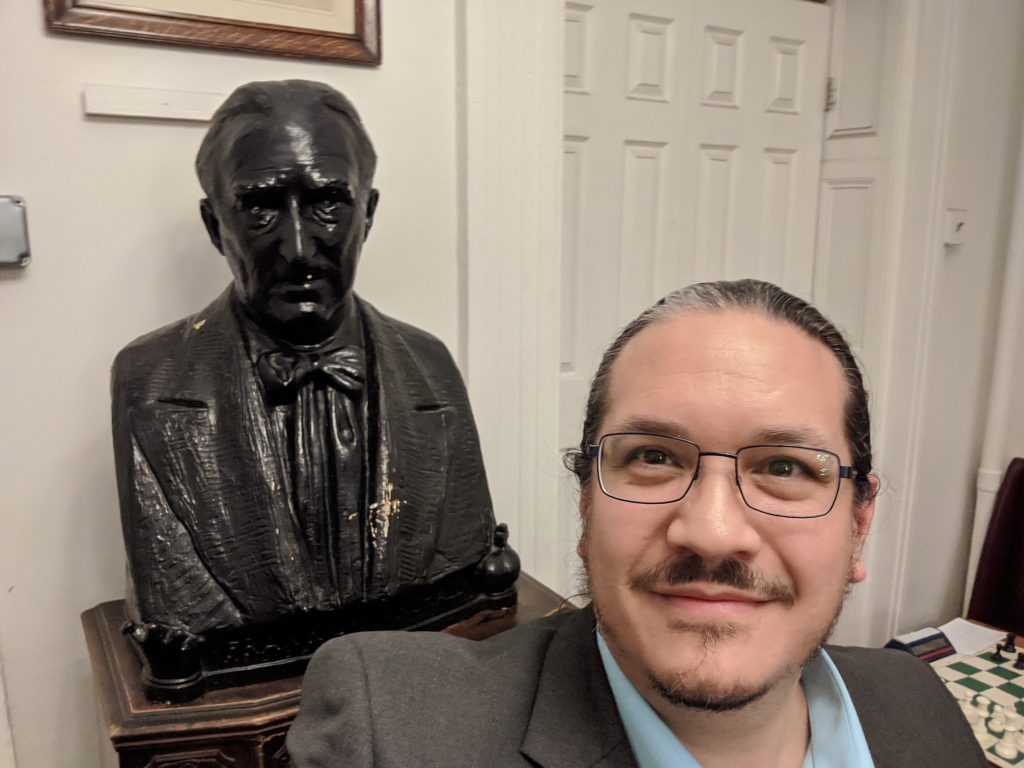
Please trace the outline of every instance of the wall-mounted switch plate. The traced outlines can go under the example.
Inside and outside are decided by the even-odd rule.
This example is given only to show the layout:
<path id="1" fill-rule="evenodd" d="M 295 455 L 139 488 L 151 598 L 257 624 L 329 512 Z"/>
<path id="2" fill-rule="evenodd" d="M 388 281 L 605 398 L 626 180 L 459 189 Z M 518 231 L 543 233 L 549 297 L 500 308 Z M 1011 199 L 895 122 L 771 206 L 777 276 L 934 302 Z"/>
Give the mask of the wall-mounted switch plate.
<path id="1" fill-rule="evenodd" d="M 945 213 L 944 232 L 944 243 L 947 245 L 961 245 L 965 242 L 967 223 L 967 212 L 965 209 L 953 208 L 947 208 Z"/>
<path id="2" fill-rule="evenodd" d="M 0 196 L 0 267 L 17 266 L 22 268 L 30 262 L 30 251 L 28 237 L 26 206 L 24 199 L 18 196 Z"/>

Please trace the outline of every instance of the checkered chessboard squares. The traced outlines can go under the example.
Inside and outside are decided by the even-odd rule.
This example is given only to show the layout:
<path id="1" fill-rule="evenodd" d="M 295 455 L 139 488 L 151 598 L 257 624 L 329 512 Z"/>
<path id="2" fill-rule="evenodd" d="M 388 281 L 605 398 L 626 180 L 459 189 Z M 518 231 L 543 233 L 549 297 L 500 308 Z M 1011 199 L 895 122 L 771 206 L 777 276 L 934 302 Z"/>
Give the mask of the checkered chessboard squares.
<path id="1" fill-rule="evenodd" d="M 960 699 L 966 698 L 973 702 L 979 696 L 983 696 L 1005 710 L 1024 715 L 1024 670 L 1014 669 L 1012 659 L 1000 663 L 993 660 L 994 647 L 976 656 L 958 654 L 936 660 L 931 665 L 953 695 Z M 984 733 L 974 732 L 989 761 L 1004 768 L 1024 767 L 1024 751 L 1018 753 L 1017 757 L 1010 759 L 1003 758 L 995 753 L 995 746 L 1002 734 L 993 732 L 987 728 Z"/>
<path id="2" fill-rule="evenodd" d="M 1008 661 L 1000 665 L 992 661 L 990 652 L 976 657 L 955 655 L 935 662 L 932 666 L 939 675 L 948 685 L 955 684 L 968 689 L 977 694 L 982 694 L 1005 707 L 1013 707 L 1024 716 L 1024 670 L 1015 670 Z"/>

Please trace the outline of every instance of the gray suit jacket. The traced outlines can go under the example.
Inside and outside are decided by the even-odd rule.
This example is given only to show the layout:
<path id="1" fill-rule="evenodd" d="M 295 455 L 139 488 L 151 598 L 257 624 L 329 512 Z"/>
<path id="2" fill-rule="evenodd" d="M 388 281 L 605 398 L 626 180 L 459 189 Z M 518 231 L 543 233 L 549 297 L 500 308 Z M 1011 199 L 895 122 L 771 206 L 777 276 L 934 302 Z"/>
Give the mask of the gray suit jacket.
<path id="1" fill-rule="evenodd" d="M 597 650 L 590 609 L 553 616 L 479 643 L 430 633 L 370 633 L 347 636 L 327 643 L 315 655 L 306 674 L 299 715 L 287 738 L 294 768 L 420 767 L 457 768 L 532 766 L 556 768 L 636 768 Z M 957 704 L 934 673 L 911 655 L 895 651 L 829 647 L 828 651 L 842 675 L 856 707 L 877 768 L 982 768 L 987 764 Z"/>

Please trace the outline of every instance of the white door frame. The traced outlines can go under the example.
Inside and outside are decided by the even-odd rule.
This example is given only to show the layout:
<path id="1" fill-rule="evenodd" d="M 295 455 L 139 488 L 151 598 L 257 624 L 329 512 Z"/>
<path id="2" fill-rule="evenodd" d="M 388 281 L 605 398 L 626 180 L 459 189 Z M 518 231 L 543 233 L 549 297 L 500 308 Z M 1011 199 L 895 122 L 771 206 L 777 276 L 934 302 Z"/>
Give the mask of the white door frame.
<path id="1" fill-rule="evenodd" d="M 561 249 L 562 61 L 564 6 L 551 0 L 459 0 L 457 7 L 461 53 L 459 65 L 459 109 L 462 192 L 460 203 L 463 237 L 460 271 L 463 277 L 460 352 L 477 423 L 497 519 L 510 523 L 512 546 L 522 554 L 524 570 L 547 584 L 556 584 L 558 565 L 554 543 L 560 534 L 556 503 L 560 468 L 557 439 L 559 276 Z"/>
<path id="2" fill-rule="evenodd" d="M 886 246 L 885 271 L 877 283 L 884 292 L 880 305 L 885 315 L 880 388 L 886 393 L 873 408 L 878 450 L 875 465 L 887 468 L 903 490 L 883 495 L 866 551 L 869 570 L 859 643 L 875 644 L 909 628 L 900 626 L 911 525 L 921 475 L 919 462 L 925 399 L 928 337 L 935 306 L 937 260 L 942 258 L 941 211 L 946 195 L 946 167 L 950 134 L 959 0 L 903 0 L 904 18 L 892 148 L 892 214 Z"/>

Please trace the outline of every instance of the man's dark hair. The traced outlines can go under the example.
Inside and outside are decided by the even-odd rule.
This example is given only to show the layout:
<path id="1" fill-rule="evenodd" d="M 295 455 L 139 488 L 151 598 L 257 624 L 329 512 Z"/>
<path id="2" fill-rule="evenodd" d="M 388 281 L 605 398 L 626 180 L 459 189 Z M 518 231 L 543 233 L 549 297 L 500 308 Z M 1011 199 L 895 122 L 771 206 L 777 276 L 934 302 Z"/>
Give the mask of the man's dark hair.
<path id="1" fill-rule="evenodd" d="M 355 108 L 343 94 L 323 83 L 304 80 L 253 82 L 237 87 L 212 116 L 211 125 L 202 142 L 194 164 L 202 187 L 208 197 L 215 196 L 218 176 L 217 161 L 226 147 L 235 137 L 232 128 L 237 117 L 248 115 L 259 115 L 270 117 L 327 111 L 341 116 L 351 127 L 351 137 L 355 142 L 359 157 L 360 180 L 368 187 L 372 181 L 376 163 L 376 154 Z"/>
<path id="2" fill-rule="evenodd" d="M 587 455 L 587 446 L 598 442 L 596 431 L 605 414 L 611 370 L 626 344 L 639 332 L 654 323 L 692 311 L 712 312 L 733 309 L 751 310 L 796 326 L 829 348 L 839 362 L 847 382 L 844 430 L 852 453 L 852 465 L 855 470 L 855 503 L 868 501 L 872 494 L 869 474 L 872 468 L 868 398 L 858 364 L 843 334 L 813 306 L 773 284 L 757 280 L 742 280 L 698 283 L 671 293 L 646 310 L 626 326 L 604 354 L 590 388 L 580 446 L 566 453 L 566 467 L 575 474 L 583 491 L 587 489 L 592 473 L 592 461 Z"/>

